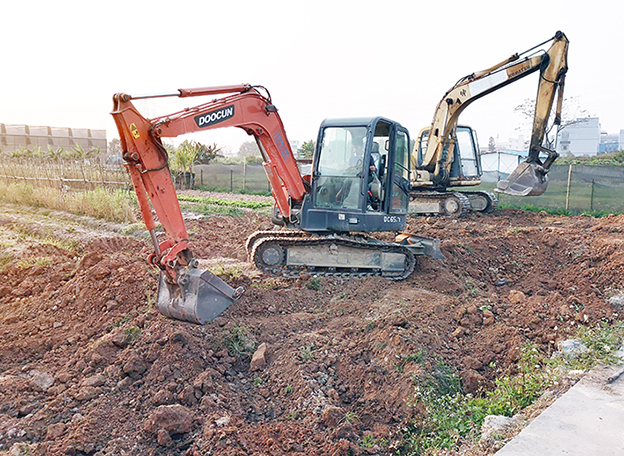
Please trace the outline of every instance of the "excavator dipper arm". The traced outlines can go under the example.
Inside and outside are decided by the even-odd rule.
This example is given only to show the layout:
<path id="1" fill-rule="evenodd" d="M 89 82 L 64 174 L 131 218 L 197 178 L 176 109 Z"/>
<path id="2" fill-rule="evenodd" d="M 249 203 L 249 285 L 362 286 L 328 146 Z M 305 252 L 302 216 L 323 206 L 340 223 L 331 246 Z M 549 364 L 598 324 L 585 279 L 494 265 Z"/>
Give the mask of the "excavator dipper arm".
<path id="1" fill-rule="evenodd" d="M 154 252 L 148 261 L 162 269 L 157 306 L 161 312 L 172 317 L 203 324 L 219 315 L 231 302 L 239 297 L 243 290 L 235 290 L 208 271 L 197 271 L 198 262 L 194 260 L 172 178 L 168 166 L 168 154 L 161 141 L 160 137 L 175 137 L 183 134 L 216 128 L 237 126 L 256 138 L 264 159 L 263 165 L 269 179 L 275 201 L 284 218 L 294 217 L 292 205 L 301 201 L 307 192 L 289 144 L 280 118 L 269 97 L 263 96 L 256 88 L 249 85 L 235 85 L 209 88 L 183 89 L 170 93 L 132 97 L 122 93 L 114 95 L 113 116 L 119 131 L 124 160 L 133 182 L 144 221 L 154 244 Z M 222 98 L 155 119 L 145 119 L 132 103 L 133 99 L 177 96 L 181 98 L 219 94 L 232 94 Z M 159 242 L 155 234 L 155 223 L 150 206 L 150 201 L 165 232 L 166 239 Z"/>

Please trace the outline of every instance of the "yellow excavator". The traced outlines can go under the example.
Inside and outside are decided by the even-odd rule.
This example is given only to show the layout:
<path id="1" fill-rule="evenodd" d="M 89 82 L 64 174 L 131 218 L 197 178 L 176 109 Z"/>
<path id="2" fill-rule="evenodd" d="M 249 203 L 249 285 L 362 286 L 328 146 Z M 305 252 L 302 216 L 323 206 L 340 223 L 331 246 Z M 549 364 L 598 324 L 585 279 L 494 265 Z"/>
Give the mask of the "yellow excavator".
<path id="1" fill-rule="evenodd" d="M 421 131 L 415 143 L 412 154 L 411 197 L 410 213 L 435 214 L 457 216 L 468 211 L 488 212 L 496 208 L 498 201 L 495 194 L 483 191 L 449 191 L 454 187 L 464 187 L 480 185 L 482 172 L 476 135 L 470 127 L 458 125 L 458 117 L 470 103 L 539 70 L 539 83 L 530 146 L 527 160 L 519 164 L 507 179 L 498 183 L 496 192 L 518 196 L 535 196 L 543 194 L 548 184 L 548 170 L 559 155 L 543 145 L 555 96 L 558 92 L 558 97 L 553 125 L 560 125 L 564 83 L 567 67 L 568 40 L 564 33 L 558 31 L 554 37 L 520 54 L 516 54 L 486 70 L 471 74 L 459 80 L 444 96 L 437 106 L 432 124 Z M 549 42 L 553 43 L 547 51 L 537 49 Z"/>

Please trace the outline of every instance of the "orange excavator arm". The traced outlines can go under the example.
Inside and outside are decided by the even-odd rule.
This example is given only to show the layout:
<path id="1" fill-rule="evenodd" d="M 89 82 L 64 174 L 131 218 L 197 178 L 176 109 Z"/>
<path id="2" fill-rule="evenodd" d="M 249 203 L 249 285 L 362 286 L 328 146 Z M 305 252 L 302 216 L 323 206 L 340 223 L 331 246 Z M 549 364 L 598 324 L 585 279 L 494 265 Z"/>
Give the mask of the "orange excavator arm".
<path id="1" fill-rule="evenodd" d="M 281 120 L 268 94 L 264 96 L 254 86 L 243 84 L 208 88 L 182 89 L 170 93 L 136 96 L 119 93 L 113 96 L 114 105 L 112 114 L 119 131 L 124 160 L 133 182 L 145 224 L 151 236 L 155 251 L 149 261 L 162 269 L 168 292 L 163 292 L 163 278 L 159 292 L 159 311 L 174 317 L 203 323 L 204 317 L 212 319 L 213 312 L 212 307 L 207 311 L 197 310 L 201 296 L 202 279 L 230 299 L 235 299 L 242 291 L 233 289 L 207 271 L 202 274 L 196 273 L 197 261 L 193 259 L 185 226 L 171 175 L 168 166 L 168 154 L 161 141 L 161 137 L 176 137 L 183 134 L 224 127 L 240 127 L 255 138 L 263 156 L 263 165 L 269 180 L 276 204 L 284 218 L 291 218 L 293 204 L 300 204 L 307 191 L 291 149 Z M 149 119 L 140 114 L 131 101 L 145 98 L 206 96 L 229 94 L 221 98 L 165 116 Z M 166 239 L 159 242 L 155 234 L 155 223 L 150 206 L 150 201 L 166 234 Z M 189 310 L 178 311 L 180 306 L 191 307 L 190 312 L 199 316 L 178 315 Z"/>
<path id="2" fill-rule="evenodd" d="M 257 140 L 264 160 L 263 165 L 269 180 L 274 198 L 282 215 L 288 219 L 291 215 L 291 205 L 293 201 L 300 202 L 306 193 L 305 186 L 293 155 L 281 120 L 269 97 L 265 97 L 255 88 L 249 85 L 235 85 L 209 88 L 181 89 L 174 93 L 139 96 L 120 94 L 114 95 L 114 108 L 112 114 L 118 128 L 127 168 L 132 178 L 146 226 L 152 234 L 155 225 L 148 202 L 148 196 L 168 239 L 158 245 L 160 252 L 167 252 L 162 262 L 165 267 L 182 251 L 188 248 L 188 237 L 182 217 L 172 178 L 168 168 L 168 155 L 160 139 L 164 137 L 176 137 L 183 134 L 224 127 L 240 127 Z M 131 100 L 169 96 L 186 97 L 206 96 L 233 92 L 237 93 L 168 115 L 150 119 L 141 116 Z"/>

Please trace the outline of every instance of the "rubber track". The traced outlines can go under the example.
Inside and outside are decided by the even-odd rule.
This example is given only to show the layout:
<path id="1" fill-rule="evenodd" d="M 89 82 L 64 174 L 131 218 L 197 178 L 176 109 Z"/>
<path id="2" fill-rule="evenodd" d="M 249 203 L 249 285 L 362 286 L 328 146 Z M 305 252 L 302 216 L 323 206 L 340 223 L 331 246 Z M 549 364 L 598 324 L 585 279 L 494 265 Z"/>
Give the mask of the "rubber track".
<path id="1" fill-rule="evenodd" d="M 298 278 L 301 272 L 307 272 L 314 276 L 356 277 L 380 276 L 388 279 L 397 281 L 406 279 L 414 271 L 416 262 L 413 253 L 403 246 L 395 244 L 384 243 L 380 241 L 372 242 L 367 241 L 365 237 L 360 237 L 362 240 L 334 236 L 328 237 L 319 236 L 315 237 L 310 237 L 300 232 L 271 232 L 274 236 L 258 236 L 259 241 L 254 243 L 250 257 L 258 269 L 265 273 L 277 276 Z M 273 242 L 284 248 L 284 256 L 289 246 L 302 245 L 323 247 L 327 245 L 334 244 L 383 252 L 394 252 L 404 254 L 407 258 L 406 268 L 400 273 L 385 273 L 380 270 L 369 270 L 365 269 L 354 271 L 350 270 L 336 271 L 329 269 L 321 269 L 317 267 L 311 270 L 304 266 L 285 266 L 277 268 L 270 268 L 256 261 L 256 253 L 261 245 Z M 285 257 L 282 262 L 285 263 Z"/>

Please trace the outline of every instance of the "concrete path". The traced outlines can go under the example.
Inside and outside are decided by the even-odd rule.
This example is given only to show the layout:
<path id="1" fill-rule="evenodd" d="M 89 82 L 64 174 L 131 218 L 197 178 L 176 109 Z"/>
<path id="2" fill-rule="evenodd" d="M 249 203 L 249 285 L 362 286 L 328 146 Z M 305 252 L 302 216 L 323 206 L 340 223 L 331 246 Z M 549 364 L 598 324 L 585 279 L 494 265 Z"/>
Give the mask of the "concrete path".
<path id="1" fill-rule="evenodd" d="M 616 379 L 612 379 L 624 370 L 624 365 L 612 367 L 598 367 L 587 374 L 573 387 L 534 420 L 511 441 L 495 454 L 498 456 L 624 456 L 624 373 Z"/>

